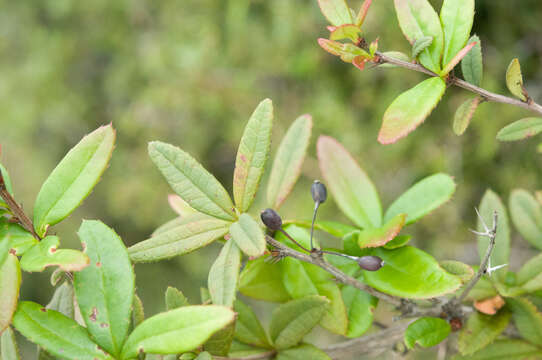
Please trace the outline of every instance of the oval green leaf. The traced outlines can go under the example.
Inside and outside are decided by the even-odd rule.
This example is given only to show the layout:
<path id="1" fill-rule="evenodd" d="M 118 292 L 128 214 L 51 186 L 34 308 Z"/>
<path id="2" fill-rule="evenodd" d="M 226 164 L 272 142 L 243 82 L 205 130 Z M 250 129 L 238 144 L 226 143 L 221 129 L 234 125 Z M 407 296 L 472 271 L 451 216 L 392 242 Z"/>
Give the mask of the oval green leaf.
<path id="1" fill-rule="evenodd" d="M 520 298 L 507 298 L 506 303 L 510 307 L 515 325 L 522 337 L 532 343 L 541 346 L 542 344 L 542 313 L 539 312 L 535 305 L 526 299 Z"/>
<path id="2" fill-rule="evenodd" d="M 468 99 L 459 106 L 454 116 L 453 125 L 453 130 L 455 134 L 459 136 L 463 134 L 467 129 L 476 110 L 482 100 L 481 96 L 476 96 Z"/>
<path id="3" fill-rule="evenodd" d="M 509 65 L 507 69 L 506 76 L 506 83 L 509 90 L 512 94 L 523 101 L 526 101 L 527 99 L 524 93 L 523 81 L 520 64 L 518 59 L 514 58 Z"/>
<path id="4" fill-rule="evenodd" d="M 81 314 L 91 336 L 98 345 L 114 356 L 118 356 L 121 352 L 124 341 L 127 337 L 131 318 L 131 310 L 134 296 L 135 280 L 132 265 L 125 247 L 121 239 L 115 232 L 100 221 L 93 221 L 85 220 L 79 229 L 78 234 L 84 249 L 90 260 L 90 265 L 81 271 L 74 274 L 74 287 Z"/>
<path id="5" fill-rule="evenodd" d="M 239 281 L 239 291 L 244 295 L 256 299 L 265 301 L 282 303 L 291 299 L 289 294 L 283 285 L 282 278 L 281 265 L 269 262 L 270 258 L 267 256 L 249 261 L 241 273 Z"/>
<path id="6" fill-rule="evenodd" d="M 412 58 L 417 58 L 420 53 L 425 49 L 429 47 L 433 41 L 433 37 L 431 36 L 425 36 L 415 40 L 412 46 Z"/>
<path id="7" fill-rule="evenodd" d="M 86 136 L 74 147 L 65 156 L 52 172 L 42 186 L 36 200 L 34 207 L 34 225 L 36 233 L 41 236 L 45 235 L 49 226 L 53 225 L 61 221 L 73 212 L 89 194 L 100 178 L 107 166 L 114 147 L 115 137 L 115 131 L 111 124 L 99 128 Z"/>
<path id="8" fill-rule="evenodd" d="M 387 222 L 382 227 L 364 230 L 359 232 L 357 242 L 360 248 L 367 248 L 384 246 L 398 235 L 405 223 L 406 215 L 404 214 L 399 214 Z"/>
<path id="9" fill-rule="evenodd" d="M 497 134 L 497 139 L 501 141 L 514 141 L 523 140 L 538 134 L 538 133 L 542 132 L 542 118 L 533 117 L 529 117 L 514 122 L 506 126 L 500 130 Z"/>
<path id="10" fill-rule="evenodd" d="M 395 8 L 401 29 L 408 41 L 412 44 L 418 39 L 429 36 L 433 38 L 431 45 L 419 54 L 419 60 L 422 65 L 435 73 L 439 73 L 442 53 L 444 44 L 444 37 L 439 17 L 431 5 L 427 0 L 394 0 Z"/>
<path id="11" fill-rule="evenodd" d="M 542 254 L 533 257 L 528 261 L 524 264 L 517 274 L 517 284 L 529 292 L 538 290 L 542 289 Z"/>
<path id="12" fill-rule="evenodd" d="M 206 215 L 200 214 L 196 214 L 172 220 L 169 224 L 167 228 L 163 228 L 161 232 L 155 232 L 151 238 L 131 246 L 128 250 L 131 260 L 135 262 L 149 262 L 186 254 L 205 246 L 228 233 L 230 223 L 222 220 L 212 218 Z"/>
<path id="13" fill-rule="evenodd" d="M 481 41 L 477 35 L 473 35 L 468 41 L 468 43 L 476 43 L 473 48 L 469 51 L 461 61 L 461 67 L 464 79 L 468 82 L 476 86 L 481 86 L 483 75 L 483 63 L 481 47 Z"/>
<path id="14" fill-rule="evenodd" d="M 393 218 L 402 213 L 407 214 L 406 225 L 411 224 L 436 209 L 449 200 L 455 191 L 456 185 L 451 176 L 442 173 L 438 173 L 427 177 L 416 183 L 391 204 L 384 216 L 385 221 L 389 221 Z"/>
<path id="15" fill-rule="evenodd" d="M 466 355 L 472 354 L 485 347 L 496 339 L 504 330 L 508 326 L 510 319 L 510 313 L 504 309 L 502 309 L 495 315 L 487 315 L 476 312 L 470 316 L 466 324 L 463 328 L 459 335 L 458 347 L 461 354 Z"/>
<path id="16" fill-rule="evenodd" d="M 365 228 L 377 227 L 381 225 L 382 217 L 382 212 L 379 198 L 375 187 L 368 176 L 361 168 L 348 151 L 339 143 L 335 139 L 325 136 L 320 136 L 317 145 L 318 158 L 321 171 L 332 194 L 337 205 L 347 217 L 360 227 Z"/>
<path id="17" fill-rule="evenodd" d="M 516 189 L 511 193 L 509 202 L 510 216 L 516 228 L 527 241 L 540 250 L 542 250 L 542 207 L 531 194 L 524 190 L 520 189 Z"/>
<path id="18" fill-rule="evenodd" d="M 150 317 L 137 326 L 125 342 L 121 357 L 123 359 L 129 359 L 136 358 L 139 353 L 172 354 L 186 352 L 194 349 L 203 344 L 213 334 L 234 321 L 235 313 L 231 310 L 225 307 L 213 305 L 207 306 L 186 306 Z"/>
<path id="19" fill-rule="evenodd" d="M 154 141 L 149 143 L 148 150 L 151 159 L 161 172 L 169 184 L 176 193 L 194 209 L 198 211 L 220 219 L 232 221 L 236 219 L 233 203 L 227 192 L 214 176 L 211 174 L 191 156 L 177 147 L 163 142 Z"/>
<path id="20" fill-rule="evenodd" d="M 322 13 L 331 24 L 335 26 L 338 26 L 346 24 L 352 24 L 353 22 L 351 13 L 349 8 L 344 0 L 318 0 L 319 5 Z"/>
<path id="21" fill-rule="evenodd" d="M 281 305 L 273 311 L 270 327 L 270 335 L 276 349 L 280 350 L 289 348 L 299 343 L 306 334 L 307 334 L 319 323 L 325 312 L 329 302 L 325 297 L 315 295 L 293 300 Z"/>
<path id="22" fill-rule="evenodd" d="M 443 66 L 451 62 L 454 57 L 466 44 L 469 38 L 473 23 L 475 8 L 474 0 L 444 0 L 440 13 L 440 18 L 444 34 L 444 50 L 442 60 L 442 64 Z"/>
<path id="23" fill-rule="evenodd" d="M 212 301 L 215 305 L 222 305 L 232 307 L 236 296 L 237 286 L 239 276 L 239 272 L 241 264 L 241 252 L 239 248 L 233 240 L 229 239 L 224 245 L 215 261 L 211 267 L 208 277 L 208 286 Z"/>
<path id="24" fill-rule="evenodd" d="M 265 168 L 265 164 L 269 153 L 271 138 L 271 134 L 273 115 L 273 106 L 270 99 L 264 99 L 257 107 L 251 116 L 245 128 L 237 153 L 233 182 L 233 190 L 236 207 L 242 212 L 246 212 L 249 208 L 253 201 Z"/>
<path id="25" fill-rule="evenodd" d="M 352 338 L 358 337 L 364 334 L 372 325 L 374 316 L 374 312 L 378 303 L 378 298 L 356 288 L 347 285 L 342 288 L 342 296 L 347 310 L 348 324 L 348 328 L 346 336 Z M 363 281 L 362 275 L 358 280 Z"/>
<path id="26" fill-rule="evenodd" d="M 10 324 L 17 305 L 21 281 L 21 272 L 18 259 L 14 254 L 8 254 L 7 258 L 4 261 L 0 268 L 0 333 L 6 329 Z"/>
<path id="27" fill-rule="evenodd" d="M 435 77 L 425 80 L 414 87 L 398 96 L 387 109 L 383 117 L 383 122 L 378 137 L 378 141 L 383 144 L 390 144 L 407 135 L 422 123 L 429 115 L 436 106 L 444 94 L 446 87 L 445 81 L 438 77 Z"/>
<path id="28" fill-rule="evenodd" d="M 379 256 L 383 260 L 385 265 L 377 271 L 371 272 L 367 271 L 363 272 L 365 282 L 378 290 L 391 295 L 412 299 L 423 299 L 435 297 L 450 293 L 458 289 L 462 284 L 460 279 L 444 270 L 432 256 L 419 249 L 409 246 L 405 246 L 400 248 L 392 250 L 388 250 L 381 248 L 376 248 L 371 251 L 371 255 Z"/>
<path id="29" fill-rule="evenodd" d="M 23 270 L 29 272 L 42 272 L 46 267 L 53 266 L 57 266 L 65 272 L 74 271 L 80 271 L 89 265 L 89 259 L 87 255 L 79 251 L 70 249 L 57 249 L 60 242 L 59 238 L 56 236 L 48 236 L 25 252 L 21 259 L 20 265 Z"/>
<path id="30" fill-rule="evenodd" d="M 438 318 L 424 317 L 418 319 L 410 324 L 406 330 L 404 336 L 404 340 L 407 348 L 412 349 L 416 343 L 417 343 L 423 347 L 431 347 L 436 345 L 443 341 L 450 334 L 451 330 L 450 324 L 445 320 Z"/>
<path id="31" fill-rule="evenodd" d="M 354 43 L 359 42 L 361 30 L 357 25 L 351 24 L 343 24 L 345 25 L 338 26 L 333 29 L 330 34 L 330 39 L 335 41 L 339 40 L 348 39 Z"/>
<path id="32" fill-rule="evenodd" d="M 251 216 L 245 213 L 240 215 L 239 220 L 230 226 L 230 235 L 239 248 L 248 256 L 257 257 L 262 255 L 266 249 L 266 243 L 263 231 Z"/>
<path id="33" fill-rule="evenodd" d="M 510 245 L 510 231 L 509 222 L 506 209 L 498 195 L 491 190 L 487 190 L 483 197 L 479 207 L 480 214 L 489 228 L 491 229 L 493 222 L 493 214 L 495 210 L 498 215 L 498 221 L 495 240 L 496 244 L 491 255 L 491 262 L 492 266 L 500 265 L 509 263 Z M 489 243 L 489 238 L 486 236 L 478 236 L 478 253 L 481 261 L 487 250 Z M 479 232 L 484 232 L 485 230 L 479 218 L 476 226 Z M 505 275 L 503 271 L 498 271 L 494 274 L 498 279 L 503 280 Z"/>
<path id="34" fill-rule="evenodd" d="M 312 126 L 312 119 L 310 115 L 302 115 L 293 122 L 281 142 L 274 160 L 269 179 L 267 189 L 267 198 L 268 202 L 272 208 L 278 209 L 285 200 L 293 188 L 299 177 L 304 159 L 306 155 L 310 139 Z"/>
<path id="35" fill-rule="evenodd" d="M 463 283 L 467 283 L 474 275 L 474 269 L 468 265 L 458 261 L 451 260 L 448 260 L 440 262 L 441 267 L 445 269 L 448 272 L 459 277 Z"/>
<path id="36" fill-rule="evenodd" d="M 113 358 L 98 347 L 90 338 L 85 328 L 77 324 L 75 321 L 56 311 L 47 309 L 36 303 L 24 301 L 20 303 L 13 319 L 13 325 L 19 332 L 31 341 L 39 345 L 52 354 L 59 357 L 67 359 L 85 359 L 112 360 Z"/>
<path id="37" fill-rule="evenodd" d="M 244 343 L 264 348 L 271 348 L 267 335 L 256 315 L 251 308 L 239 300 L 234 301 L 234 310 L 237 314 L 237 317 L 235 325 L 235 339 L 236 339 Z"/>

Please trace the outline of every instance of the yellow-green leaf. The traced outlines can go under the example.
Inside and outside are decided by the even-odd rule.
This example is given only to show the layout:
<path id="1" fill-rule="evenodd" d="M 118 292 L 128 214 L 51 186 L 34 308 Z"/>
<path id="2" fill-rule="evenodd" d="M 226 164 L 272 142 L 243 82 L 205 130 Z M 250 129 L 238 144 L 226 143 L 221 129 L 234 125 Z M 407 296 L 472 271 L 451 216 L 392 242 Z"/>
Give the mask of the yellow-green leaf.
<path id="1" fill-rule="evenodd" d="M 454 116 L 453 125 L 453 130 L 455 134 L 459 136 L 463 134 L 467 129 L 476 110 L 482 99 L 479 95 L 468 99 L 459 106 Z"/>
<path id="2" fill-rule="evenodd" d="M 510 307 L 515 325 L 522 337 L 530 342 L 539 346 L 542 346 L 542 315 L 534 305 L 526 299 L 522 298 L 507 298 L 505 303 Z"/>
<path id="3" fill-rule="evenodd" d="M 512 94 L 523 101 L 526 101 L 527 99 L 524 93 L 523 81 L 520 64 L 518 59 L 514 58 L 509 65 L 506 74 L 506 83 L 509 90 Z"/>
<path id="4" fill-rule="evenodd" d="M 438 77 L 435 77 L 425 80 L 414 87 L 398 96 L 387 109 L 383 117 L 383 122 L 378 137 L 378 141 L 383 144 L 390 144 L 407 135 L 422 123 L 429 115 L 436 106 L 444 94 L 446 87 L 445 81 Z"/>
<path id="5" fill-rule="evenodd" d="M 204 343 L 212 335 L 234 321 L 235 313 L 231 310 L 222 306 L 210 305 L 208 306 L 187 306 L 164 312 L 149 318 L 136 327 L 125 342 L 121 357 L 124 360 L 136 358 L 139 353 L 168 354 L 176 354 L 193 350 Z"/>
<path id="6" fill-rule="evenodd" d="M 542 207 L 531 194 L 524 190 L 520 189 L 516 189 L 511 192 L 509 203 L 510 216 L 516 228 L 527 241 L 540 250 L 542 250 Z"/>
<path id="7" fill-rule="evenodd" d="M 267 187 L 267 199 L 270 206 L 277 210 L 285 200 L 293 188 L 301 172 L 301 168 L 306 154 L 310 139 L 312 126 L 312 119 L 310 115 L 302 115 L 294 121 L 279 145 L 273 164 Z"/>
<path id="8" fill-rule="evenodd" d="M 254 260 L 249 261 L 241 273 L 239 281 L 239 290 L 243 295 L 265 301 L 281 303 L 292 299 L 282 283 L 282 273 L 280 264 L 273 264 L 268 256 L 264 256 Z"/>
<path id="9" fill-rule="evenodd" d="M 412 349 L 416 343 L 417 343 L 423 347 L 431 347 L 436 345 L 443 341 L 451 332 L 450 324 L 445 320 L 438 318 L 424 317 L 418 319 L 410 324 L 406 330 L 404 336 L 404 340 L 407 348 Z"/>
<path id="10" fill-rule="evenodd" d="M 319 5 L 322 13 L 331 24 L 335 26 L 339 26 L 345 24 L 353 24 L 352 15 L 349 8 L 344 0 L 318 0 Z"/>
<path id="11" fill-rule="evenodd" d="M 42 186 L 36 200 L 34 207 L 34 225 L 36 233 L 40 236 L 44 236 L 49 226 L 61 221 L 74 211 L 89 194 L 100 178 L 107 166 L 113 150 L 115 139 L 115 131 L 110 124 L 99 128 L 86 136 L 74 147 L 70 150 L 52 172 Z"/>
<path id="12" fill-rule="evenodd" d="M 511 314 L 506 309 L 502 309 L 495 315 L 487 315 L 476 312 L 469 317 L 467 322 L 461 331 L 459 336 L 458 347 L 461 354 L 466 355 L 472 354 L 485 347 L 495 340 L 504 330 L 509 324 Z"/>
<path id="13" fill-rule="evenodd" d="M 232 307 L 236 296 L 237 286 L 241 261 L 241 253 L 239 248 L 233 240 L 229 239 L 224 245 L 215 261 L 211 267 L 208 277 L 208 286 L 212 301 L 215 305 L 222 305 Z"/>
<path id="14" fill-rule="evenodd" d="M 235 166 L 233 185 L 233 190 L 236 207 L 242 212 L 246 212 L 252 203 L 259 185 L 264 170 L 270 147 L 272 123 L 273 117 L 273 106 L 271 100 L 266 99 L 259 104 L 251 116 L 245 128 L 238 150 Z"/>
<path id="15" fill-rule="evenodd" d="M 453 360 L 516 360 L 537 359 L 542 357 L 542 351 L 540 348 L 525 341 L 514 339 L 504 339 L 500 340 L 497 340 L 474 354 L 465 356 L 457 355 L 451 358 Z"/>
<path id="16" fill-rule="evenodd" d="M 431 5 L 427 0 L 394 0 L 397 15 L 401 29 L 408 41 L 412 44 L 418 39 L 429 36 L 433 38 L 431 45 L 423 50 L 419 55 L 419 60 L 422 65 L 435 73 L 439 73 L 441 60 L 444 44 L 444 37 L 439 17 Z"/>
<path id="17" fill-rule="evenodd" d="M 513 141 L 522 140 L 536 135 L 542 131 L 542 118 L 532 117 L 528 117 L 530 118 L 525 118 L 508 125 L 500 130 L 497 135 L 497 139 L 501 141 Z"/>
<path id="18" fill-rule="evenodd" d="M 442 65 L 444 66 L 449 63 L 454 57 L 466 44 L 470 34 L 473 22 L 475 6 L 475 0 L 444 0 L 440 13 L 440 17 L 444 34 L 444 50 L 442 60 Z"/>

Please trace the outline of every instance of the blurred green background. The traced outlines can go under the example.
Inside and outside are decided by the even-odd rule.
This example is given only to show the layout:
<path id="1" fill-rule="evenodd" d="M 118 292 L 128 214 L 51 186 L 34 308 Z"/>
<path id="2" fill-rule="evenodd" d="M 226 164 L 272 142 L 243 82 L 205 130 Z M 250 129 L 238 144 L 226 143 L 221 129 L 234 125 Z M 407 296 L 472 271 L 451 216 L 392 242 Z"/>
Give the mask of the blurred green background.
<path id="1" fill-rule="evenodd" d="M 417 180 L 436 172 L 453 174 L 459 186 L 452 201 L 408 230 L 414 237 L 414 243 L 434 254 L 439 260 L 456 259 L 475 264 L 477 257 L 474 236 L 467 230 L 475 225 L 474 209 L 487 187 L 495 190 L 507 201 L 510 191 L 518 186 L 533 191 L 541 187 L 541 155 L 535 151 L 540 138 L 509 144 L 497 143 L 495 133 L 507 123 L 529 115 L 525 111 L 501 104 L 482 104 L 465 136 L 456 137 L 451 128 L 454 111 L 470 94 L 458 88 L 450 88 L 441 104 L 419 129 L 394 145 L 382 146 L 376 140 L 383 112 L 395 97 L 425 77 L 402 69 L 368 69 L 362 72 L 319 49 L 316 39 L 327 35 L 325 18 L 320 14 L 316 0 L 160 0 L 76 1 L 72 0 L 14 1 L 0 0 L 0 128 L 1 160 L 11 173 L 17 197 L 29 213 L 41 184 L 63 155 L 85 134 L 111 121 L 117 130 L 118 141 L 111 165 L 90 197 L 68 220 L 53 229 L 61 236 L 64 247 L 79 247 L 76 231 L 82 219 L 100 219 L 117 230 L 128 246 L 147 238 L 154 228 L 175 216 L 168 206 L 167 195 L 171 191 L 147 156 L 147 141 L 160 140 L 176 144 L 195 156 L 230 190 L 237 145 L 248 117 L 261 99 L 268 97 L 275 102 L 274 149 L 288 126 L 299 114 L 310 113 L 314 120 L 313 138 L 301 179 L 280 213 L 287 218 L 309 219 L 311 215 L 310 182 L 321 177 L 315 158 L 314 142 L 321 133 L 335 137 L 353 153 L 376 184 L 385 206 Z M 542 3 L 538 0 L 506 1 L 477 0 L 474 31 L 481 37 L 485 63 L 483 87 L 505 94 L 504 72 L 511 59 L 518 56 L 531 97 L 542 100 Z M 138 291 L 149 314 L 163 310 L 163 294 L 168 284 L 180 288 L 194 302 L 199 301 L 199 286 L 205 286 L 208 270 L 218 250 L 218 245 L 170 261 L 136 266 Z M 380 37 L 380 50 L 411 51 L 398 26 L 391 0 L 375 0 L 364 26 L 368 41 Z M 47 303 L 53 290 L 48 284 L 49 273 L 24 275 L 22 298 Z M 514 232 L 512 269 L 535 252 Z M 345 220 L 331 200 L 322 207 L 321 219 Z M 261 200 L 252 207 L 254 214 L 267 205 Z M 361 1 L 348 1 L 357 10 Z M 440 10 L 441 0 L 431 3 Z"/>

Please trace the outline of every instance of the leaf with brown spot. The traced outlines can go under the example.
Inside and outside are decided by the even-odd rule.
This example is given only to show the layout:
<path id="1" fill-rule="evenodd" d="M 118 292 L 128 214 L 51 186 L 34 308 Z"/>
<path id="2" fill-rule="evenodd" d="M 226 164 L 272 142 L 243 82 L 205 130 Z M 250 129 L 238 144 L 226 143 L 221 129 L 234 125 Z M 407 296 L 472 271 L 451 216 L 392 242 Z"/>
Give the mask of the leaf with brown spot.
<path id="1" fill-rule="evenodd" d="M 485 314 L 492 315 L 496 314 L 499 309 L 503 307 L 505 303 L 504 299 L 500 295 L 493 296 L 495 297 L 477 301 L 474 302 L 474 307 L 480 312 Z"/>
<path id="2" fill-rule="evenodd" d="M 56 236 L 48 236 L 25 252 L 21 259 L 20 263 L 22 270 L 29 272 L 42 272 L 46 267 L 53 266 L 57 266 L 65 272 L 76 271 L 80 271 L 89 265 L 89 259 L 87 255 L 79 251 L 70 249 L 57 249 L 60 242 L 59 238 Z"/>

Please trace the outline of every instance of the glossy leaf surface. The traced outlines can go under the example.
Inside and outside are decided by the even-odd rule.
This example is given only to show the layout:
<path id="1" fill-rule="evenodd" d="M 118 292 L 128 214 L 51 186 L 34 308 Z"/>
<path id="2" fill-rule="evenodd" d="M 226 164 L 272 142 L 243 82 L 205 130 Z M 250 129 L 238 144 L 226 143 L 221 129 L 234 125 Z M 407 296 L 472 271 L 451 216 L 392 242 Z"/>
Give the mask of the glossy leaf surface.
<path id="1" fill-rule="evenodd" d="M 390 250 L 379 248 L 371 250 L 371 255 L 379 256 L 383 260 L 385 265 L 377 271 L 371 272 L 367 271 L 363 272 L 365 282 L 369 285 L 379 290 L 388 294 L 411 299 L 420 299 L 436 297 L 452 292 L 458 289 L 462 283 L 460 279 L 444 270 L 432 256 L 416 248 L 409 246 L 404 246 L 398 249 Z"/>
<path id="2" fill-rule="evenodd" d="M 451 330 L 450 324 L 445 320 L 438 318 L 426 317 L 422 317 L 411 323 L 405 331 L 404 338 L 407 348 L 412 349 L 416 343 L 424 347 L 431 347 L 436 345 L 443 341 L 450 334 Z"/>
<path id="3" fill-rule="evenodd" d="M 235 313 L 226 307 L 213 305 L 207 306 L 189 306 L 183 307 L 156 315 L 147 319 L 134 329 L 124 344 L 121 359 L 131 359 L 136 357 L 140 352 L 162 354 L 173 354 L 185 352 L 195 349 L 202 344 L 214 333 L 234 321 Z"/>
<path id="4" fill-rule="evenodd" d="M 353 24 L 352 15 L 345 1 L 346 0 L 318 0 L 318 3 L 323 14 L 330 23 L 335 26 L 339 26 L 345 24 Z"/>
<path id="5" fill-rule="evenodd" d="M 280 264 L 274 264 L 268 261 L 270 257 L 261 257 L 257 259 L 249 261 L 241 273 L 239 281 L 239 291 L 244 295 L 257 299 L 272 302 L 284 302 L 292 298 L 285 288 L 282 281 L 282 273 Z"/>

